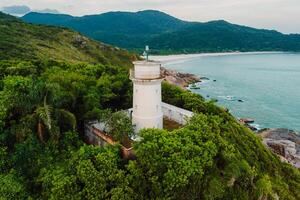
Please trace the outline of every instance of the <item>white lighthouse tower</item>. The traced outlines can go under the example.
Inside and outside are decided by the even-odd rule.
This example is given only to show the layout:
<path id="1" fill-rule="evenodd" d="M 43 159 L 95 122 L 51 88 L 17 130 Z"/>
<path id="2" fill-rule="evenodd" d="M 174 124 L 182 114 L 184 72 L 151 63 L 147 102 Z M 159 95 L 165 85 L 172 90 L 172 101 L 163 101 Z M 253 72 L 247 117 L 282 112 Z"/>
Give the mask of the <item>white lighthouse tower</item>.
<path id="1" fill-rule="evenodd" d="M 162 78 L 160 70 L 161 66 L 160 62 L 148 61 L 148 52 L 149 48 L 147 46 L 145 55 L 147 59 L 143 61 L 138 61 L 134 62 L 134 70 L 131 71 L 131 79 L 133 82 L 133 103 L 132 122 L 135 127 L 136 132 L 144 128 L 163 128 L 163 120 L 162 103 L 161 86 Z"/>

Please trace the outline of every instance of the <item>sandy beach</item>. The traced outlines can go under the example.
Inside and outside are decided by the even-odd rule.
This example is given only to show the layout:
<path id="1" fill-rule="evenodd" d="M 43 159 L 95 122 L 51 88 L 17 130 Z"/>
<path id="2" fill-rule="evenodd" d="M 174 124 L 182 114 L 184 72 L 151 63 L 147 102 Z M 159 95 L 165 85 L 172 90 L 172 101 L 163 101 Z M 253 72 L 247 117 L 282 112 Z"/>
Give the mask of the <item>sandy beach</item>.
<path id="1" fill-rule="evenodd" d="M 282 53 L 284 52 L 266 51 L 264 52 L 236 52 L 218 53 L 208 53 L 190 54 L 182 54 L 170 55 L 166 55 L 150 56 L 150 59 L 153 60 L 158 61 L 164 64 L 174 62 L 191 59 L 191 58 L 209 56 L 217 56 L 236 55 L 246 55 L 265 54 L 275 54 Z"/>

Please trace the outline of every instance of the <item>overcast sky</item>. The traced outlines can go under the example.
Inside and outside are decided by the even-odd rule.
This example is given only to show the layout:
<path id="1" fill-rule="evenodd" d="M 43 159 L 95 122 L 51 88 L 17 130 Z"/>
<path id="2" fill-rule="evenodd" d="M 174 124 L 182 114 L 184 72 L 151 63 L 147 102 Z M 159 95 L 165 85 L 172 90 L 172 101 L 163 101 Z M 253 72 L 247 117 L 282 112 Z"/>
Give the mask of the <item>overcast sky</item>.
<path id="1" fill-rule="evenodd" d="M 153 9 L 162 11 L 184 20 L 195 21 L 200 21 L 202 22 L 211 20 L 222 19 L 235 23 L 260 28 L 275 29 L 285 33 L 300 33 L 300 0 L 0 0 L 0 8 L 16 5 L 24 5 L 28 6 L 33 10 L 42 10 L 46 9 L 57 10 L 61 13 L 65 13 L 78 16 L 90 14 L 97 14 L 110 11 L 138 11 L 148 9 Z"/>

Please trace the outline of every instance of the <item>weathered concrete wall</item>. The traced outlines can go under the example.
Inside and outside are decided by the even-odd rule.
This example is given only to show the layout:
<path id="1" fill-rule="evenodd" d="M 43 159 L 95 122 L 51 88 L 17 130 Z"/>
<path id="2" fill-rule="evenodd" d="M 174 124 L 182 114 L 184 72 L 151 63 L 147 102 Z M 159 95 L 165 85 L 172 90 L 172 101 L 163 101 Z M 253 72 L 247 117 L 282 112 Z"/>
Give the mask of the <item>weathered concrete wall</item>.
<path id="1" fill-rule="evenodd" d="M 97 127 L 97 122 L 90 122 L 85 124 L 85 139 L 88 144 L 91 144 L 99 146 L 105 146 L 107 143 L 107 141 L 103 139 L 104 138 L 100 136 L 102 135 L 101 132 L 103 130 L 95 128 L 95 124 Z"/>
<path id="2" fill-rule="evenodd" d="M 86 143 L 91 144 L 97 146 L 114 145 L 118 144 L 118 142 L 114 140 L 111 136 L 105 133 L 105 124 L 95 121 L 93 122 L 89 122 L 85 123 L 85 137 Z M 132 146 L 131 148 L 127 148 L 121 145 L 121 154 L 123 158 L 128 159 L 134 159 L 135 157 Z"/>
<path id="3" fill-rule="evenodd" d="M 164 117 L 168 117 L 167 118 L 176 122 L 180 124 L 185 125 L 190 118 L 194 115 L 193 112 L 177 107 L 166 103 L 162 103 L 162 109 Z"/>

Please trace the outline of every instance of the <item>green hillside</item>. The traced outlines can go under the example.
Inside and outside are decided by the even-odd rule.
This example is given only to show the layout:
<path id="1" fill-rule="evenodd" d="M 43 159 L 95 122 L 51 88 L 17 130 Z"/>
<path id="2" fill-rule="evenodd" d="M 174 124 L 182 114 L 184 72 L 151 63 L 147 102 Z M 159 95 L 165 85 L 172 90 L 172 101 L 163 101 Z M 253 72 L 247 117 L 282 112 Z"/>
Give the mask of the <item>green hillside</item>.
<path id="1" fill-rule="evenodd" d="M 76 32 L 66 29 L 56 27 L 31 25 L 23 22 L 15 18 L 0 12 L 0 59 L 22 59 L 26 60 L 37 59 L 52 59 L 71 62 L 107 63 L 120 64 L 124 62 L 128 62 L 128 58 L 132 56 L 125 51 L 94 41 L 83 36 Z"/>
<path id="2" fill-rule="evenodd" d="M 168 15 L 157 11 L 145 11 L 134 13 L 126 12 L 111 12 L 100 15 L 90 15 L 82 17 L 75 17 L 68 15 L 64 15 L 32 13 L 25 15 L 22 19 L 27 22 L 38 24 L 55 25 L 71 28 L 80 32 L 99 41 L 104 41 L 104 42 L 122 47 L 129 47 L 138 48 L 145 43 L 147 39 L 160 33 L 178 29 L 186 26 L 186 23 Z"/>
<path id="3" fill-rule="evenodd" d="M 150 45 L 155 52 L 160 53 L 184 53 L 207 52 L 249 51 L 300 51 L 300 35 L 296 34 L 284 34 L 271 30 L 257 29 L 249 27 L 232 24 L 225 21 L 213 21 L 204 23 L 183 21 L 159 11 L 148 10 L 135 13 L 125 12 L 111 12 L 102 14 L 79 17 L 75 17 L 68 15 L 30 13 L 21 18 L 25 21 L 37 24 L 57 25 L 71 28 L 80 32 L 85 35 L 100 41 L 132 50 L 142 50 L 146 44 Z"/>
<path id="4" fill-rule="evenodd" d="M 131 119 L 116 112 L 132 107 L 132 84 L 127 72 L 130 59 L 129 53 L 118 51 L 111 47 L 102 50 L 101 54 L 106 55 L 107 61 L 103 62 L 91 54 L 87 54 L 98 64 L 83 62 L 60 52 L 50 55 L 48 48 L 41 48 L 39 52 L 29 51 L 23 43 L 15 44 L 16 39 L 26 34 L 30 40 L 39 38 L 43 42 L 48 41 L 55 49 L 60 37 L 58 33 L 53 41 L 48 34 L 44 35 L 36 30 L 42 30 L 48 33 L 54 31 L 66 31 L 72 36 L 76 33 L 63 29 L 51 27 L 30 25 L 21 22 L 10 16 L 1 15 L 1 27 L 11 27 L 16 33 L 4 37 L 6 44 L 6 51 L 0 51 L 0 200 L 43 199 L 111 199 L 142 200 L 154 199 L 183 200 L 187 199 L 220 200 L 272 200 L 280 199 L 295 200 L 300 199 L 300 171 L 288 164 L 281 162 L 279 158 L 264 146 L 259 138 L 252 131 L 238 123 L 236 119 L 224 109 L 198 95 L 163 82 L 162 89 L 163 101 L 193 111 L 195 115 L 186 126 L 172 131 L 153 129 L 147 129 L 140 132 L 141 140 L 133 143 L 136 158 L 131 160 L 124 159 L 120 152 L 121 145 L 101 147 L 84 144 L 84 122 L 96 119 L 102 121 L 109 120 L 112 132 L 107 133 L 120 142 L 127 137 L 132 128 Z M 75 52 L 75 57 L 83 54 L 73 46 L 64 50 Z M 88 48 L 103 45 L 90 41 Z M 34 44 L 32 48 L 40 48 L 40 44 Z"/>
<path id="5" fill-rule="evenodd" d="M 195 24 L 191 26 L 174 32 L 164 33 L 158 36 L 154 37 L 148 42 L 153 48 L 179 52 L 183 51 L 187 53 L 190 52 L 217 52 L 240 51 L 300 51 L 300 35 L 285 35 L 276 31 L 263 30 L 232 24 L 222 20 L 220 21 L 211 21 L 213 22 Z"/>

